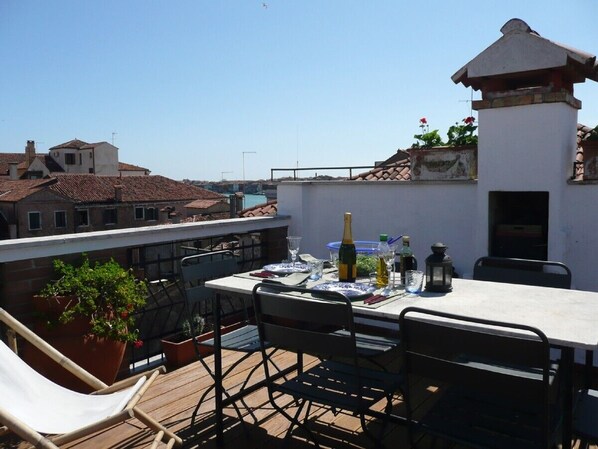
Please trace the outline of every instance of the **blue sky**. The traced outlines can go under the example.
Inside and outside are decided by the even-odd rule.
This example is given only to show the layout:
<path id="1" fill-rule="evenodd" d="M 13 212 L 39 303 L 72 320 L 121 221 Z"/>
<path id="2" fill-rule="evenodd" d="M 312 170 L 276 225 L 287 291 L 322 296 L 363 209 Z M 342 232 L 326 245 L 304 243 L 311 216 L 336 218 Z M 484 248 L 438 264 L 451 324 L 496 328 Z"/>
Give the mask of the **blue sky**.
<path id="1" fill-rule="evenodd" d="M 598 55 L 598 3 L 594 0 L 514 0 L 463 2 L 352 1 L 244 0 L 231 1 L 83 0 L 0 0 L 0 152 L 22 152 L 28 139 L 36 140 L 38 152 L 76 137 L 87 142 L 112 141 L 119 149 L 119 160 L 149 168 L 153 174 L 198 180 L 243 179 L 243 164 L 246 179 L 270 178 L 270 168 L 369 165 L 413 144 L 420 117 L 426 116 L 432 129 L 438 128 L 444 137 L 449 126 L 469 115 L 471 91 L 452 82 L 451 75 L 501 36 L 500 27 L 512 17 L 522 18 L 543 37 Z M 575 96 L 584 102 L 578 121 L 591 126 L 598 125 L 598 83 L 590 81 L 575 86 Z"/>

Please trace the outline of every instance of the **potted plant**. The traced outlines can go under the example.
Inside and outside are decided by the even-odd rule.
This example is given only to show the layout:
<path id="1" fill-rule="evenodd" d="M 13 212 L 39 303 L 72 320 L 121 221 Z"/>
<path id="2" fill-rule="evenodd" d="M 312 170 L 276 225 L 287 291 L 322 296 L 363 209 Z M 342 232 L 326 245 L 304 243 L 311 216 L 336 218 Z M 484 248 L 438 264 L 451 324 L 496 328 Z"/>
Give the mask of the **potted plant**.
<path id="1" fill-rule="evenodd" d="M 127 270 L 112 259 L 104 263 L 91 264 L 87 256 L 83 253 L 83 261 L 78 267 L 58 259 L 53 261 L 53 267 L 59 279 L 49 282 L 34 299 L 34 306 L 40 319 L 36 327 L 36 332 L 53 346 L 104 382 L 110 384 L 114 382 L 123 359 L 127 342 L 140 348 L 139 332 L 136 328 L 133 313 L 146 304 L 147 288 L 145 282 L 136 279 L 131 270 Z"/>
<path id="2" fill-rule="evenodd" d="M 168 336 L 161 340 L 163 351 L 168 365 L 177 368 L 188 364 L 196 359 L 196 355 L 192 338 L 197 332 L 197 336 L 198 341 L 204 341 L 213 337 L 213 331 L 205 332 L 208 327 L 204 318 L 198 314 L 189 319 L 184 321 L 182 331 Z M 210 347 L 200 345 L 199 349 L 202 356 L 210 355 L 212 351 Z"/>
<path id="3" fill-rule="evenodd" d="M 449 128 L 447 134 L 448 138 L 447 143 L 443 142 L 437 129 L 430 131 L 427 120 L 424 116 L 420 121 L 421 133 L 413 135 L 416 141 L 408 151 L 410 158 L 411 180 L 467 180 L 477 178 L 477 146 L 478 136 L 474 134 L 477 128 L 474 117 L 467 117 Z"/>

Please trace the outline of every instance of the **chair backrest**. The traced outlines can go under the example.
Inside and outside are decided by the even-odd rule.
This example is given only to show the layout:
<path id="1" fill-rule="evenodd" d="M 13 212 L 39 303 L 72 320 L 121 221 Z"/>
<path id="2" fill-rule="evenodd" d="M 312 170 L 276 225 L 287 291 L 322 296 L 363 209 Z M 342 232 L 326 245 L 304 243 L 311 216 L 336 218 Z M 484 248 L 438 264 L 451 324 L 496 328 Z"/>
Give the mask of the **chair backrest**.
<path id="1" fill-rule="evenodd" d="M 567 289 L 571 288 L 571 270 L 564 264 L 559 262 L 497 257 L 481 257 L 474 263 L 473 279 L 478 280 L 530 285 L 550 287 L 563 288 Z"/>
<path id="2" fill-rule="evenodd" d="M 351 358 L 356 362 L 356 347 L 353 314 L 350 300 L 340 293 L 315 291 L 301 288 L 270 284 L 257 284 L 253 291 L 255 313 L 261 342 L 267 342 L 275 346 L 295 352 L 313 354 L 318 356 Z M 340 328 L 348 332 L 332 333 Z"/>
<path id="3" fill-rule="evenodd" d="M 408 386 L 410 376 L 424 377 L 474 392 L 482 397 L 486 394 L 528 405 L 532 403 L 541 407 L 543 434 L 548 439 L 550 392 L 550 367 L 549 344 L 545 335 L 538 329 L 528 326 L 479 319 L 411 307 L 403 310 L 399 318 L 401 337 L 402 359 Z M 411 416 L 410 396 L 407 392 L 407 413 Z"/>
<path id="4" fill-rule="evenodd" d="M 181 259 L 181 274 L 188 306 L 190 312 L 193 312 L 198 302 L 205 301 L 212 297 L 213 291 L 205 287 L 205 282 L 209 280 L 231 275 L 238 272 L 238 259 L 233 252 L 226 250 L 189 256 Z"/>

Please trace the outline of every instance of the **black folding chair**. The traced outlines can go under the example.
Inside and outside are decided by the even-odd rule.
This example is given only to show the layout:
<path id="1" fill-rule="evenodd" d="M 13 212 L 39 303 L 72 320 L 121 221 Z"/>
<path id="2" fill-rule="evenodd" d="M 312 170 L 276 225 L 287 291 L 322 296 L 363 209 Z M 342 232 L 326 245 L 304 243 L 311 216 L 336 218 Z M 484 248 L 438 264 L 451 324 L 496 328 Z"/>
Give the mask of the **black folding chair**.
<path id="1" fill-rule="evenodd" d="M 186 257 L 181 260 L 181 275 L 183 280 L 187 310 L 190 318 L 205 304 L 207 311 L 207 304 L 212 302 L 214 291 L 204 286 L 205 281 L 231 275 L 238 272 L 238 258 L 230 251 L 219 251 L 210 253 L 200 254 Z M 259 336 L 256 325 L 251 320 L 252 314 L 247 313 L 246 305 L 244 303 L 244 321 L 234 330 L 221 336 L 221 349 L 240 352 L 244 354 L 221 374 L 221 381 L 241 363 L 260 350 Z M 216 374 L 205 361 L 199 350 L 200 346 L 214 347 L 214 339 L 199 341 L 194 338 L 196 353 L 199 360 L 211 377 L 216 381 Z M 193 423 L 201 405 L 210 391 L 214 388 L 213 383 L 201 396 L 192 416 Z M 262 364 L 258 362 L 249 372 L 240 390 L 246 387 L 252 376 Z M 239 400 L 257 423 L 257 419 L 250 408 L 245 403 L 241 397 Z M 233 402 L 233 406 L 242 423 L 242 416 L 237 405 Z M 225 389 L 224 394 L 230 398 L 229 394 Z M 193 333 L 197 336 L 197 329 L 193 329 Z M 212 313 L 221 313 L 218 309 Z M 193 326 L 193 320 L 189 321 Z M 273 366 L 278 370 L 278 366 Z"/>
<path id="2" fill-rule="evenodd" d="M 550 287 L 570 289 L 572 276 L 569 268 L 564 264 L 560 262 L 510 258 L 496 257 L 481 257 L 474 263 L 473 280 L 479 280 Z"/>
<path id="3" fill-rule="evenodd" d="M 483 448 L 549 448 L 556 440 L 560 416 L 558 404 L 559 396 L 555 380 L 559 368 L 550 362 L 548 340 L 541 331 L 532 327 L 473 318 L 410 307 L 402 312 L 399 319 L 403 367 L 405 376 L 405 399 L 410 437 L 413 443 L 415 429 L 453 442 Z M 440 388 L 427 411 L 415 410 L 413 387 L 414 378 L 426 378 Z"/>
<path id="4" fill-rule="evenodd" d="M 285 440 L 289 438 L 295 426 L 305 429 L 318 448 L 317 440 L 306 424 L 297 418 L 308 403 L 305 418 L 307 422 L 312 402 L 329 407 L 336 413 L 337 408 L 359 414 L 364 432 L 378 444 L 391 413 L 393 393 L 399 388 L 401 380 L 399 374 L 360 367 L 352 309 L 350 300 L 341 294 L 334 292 L 317 292 L 312 290 L 261 283 L 253 289 L 255 311 L 264 360 L 268 358 L 266 342 L 301 355 L 305 353 L 318 356 L 321 360 L 305 371 L 299 371 L 295 378 L 279 383 L 272 381 L 269 368 L 265 365 L 265 370 L 269 399 L 274 408 L 291 422 Z M 294 417 L 276 403 L 275 392 L 292 396 L 298 406 Z M 366 414 L 382 418 L 384 422 L 380 435 L 377 439 L 367 428 L 365 418 Z M 382 399 L 387 399 L 384 414 L 370 408 Z M 347 332 L 336 332 L 341 329 Z"/>
<path id="5" fill-rule="evenodd" d="M 580 439 L 580 443 L 579 448 L 588 448 L 590 444 L 598 444 L 598 391 L 591 389 L 585 389 L 578 392 L 574 413 L 573 428 L 573 432 L 574 436 Z"/>

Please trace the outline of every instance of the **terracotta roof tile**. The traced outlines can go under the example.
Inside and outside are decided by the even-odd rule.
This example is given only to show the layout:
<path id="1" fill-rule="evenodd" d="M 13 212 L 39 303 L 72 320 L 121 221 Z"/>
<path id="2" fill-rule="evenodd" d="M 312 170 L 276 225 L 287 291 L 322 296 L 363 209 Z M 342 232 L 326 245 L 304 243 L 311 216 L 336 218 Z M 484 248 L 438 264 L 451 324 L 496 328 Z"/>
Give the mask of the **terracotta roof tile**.
<path id="1" fill-rule="evenodd" d="M 367 172 L 355 176 L 349 179 L 355 181 L 409 181 L 411 177 L 409 160 L 400 159 L 400 162 L 395 162 L 385 165 L 381 165 Z"/>
<path id="2" fill-rule="evenodd" d="M 201 199 L 193 201 L 185 205 L 186 208 L 203 209 L 205 209 L 213 206 L 222 202 L 226 202 L 226 198 L 224 196 L 219 199 Z"/>
<path id="3" fill-rule="evenodd" d="M 145 171 L 149 172 L 150 170 L 146 168 L 127 163 L 119 162 L 119 166 L 118 167 L 119 171 Z"/>
<path id="4" fill-rule="evenodd" d="M 103 143 L 108 143 L 106 142 L 89 143 L 76 139 L 51 147 L 49 150 L 50 151 L 54 149 L 66 148 L 73 149 L 90 149 Z"/>
<path id="5" fill-rule="evenodd" d="M 34 193 L 38 192 L 44 188 L 56 182 L 54 179 L 27 179 L 23 180 L 0 180 L 0 202 L 14 202 L 19 201 Z"/>
<path id="6" fill-rule="evenodd" d="M 240 217 L 244 218 L 261 216 L 276 215 L 277 213 L 277 200 L 271 200 L 266 203 L 259 204 L 252 207 L 241 210 L 238 214 Z"/>
<path id="7" fill-rule="evenodd" d="M 190 201 L 198 199 L 212 199 L 221 198 L 219 194 L 197 187 L 160 176 L 130 176 L 120 177 L 106 176 L 63 174 L 55 174 L 57 182 L 49 187 L 54 191 L 81 203 L 92 202 L 108 202 L 113 201 L 115 194 L 115 186 L 122 186 L 122 202 L 159 201 Z"/>

